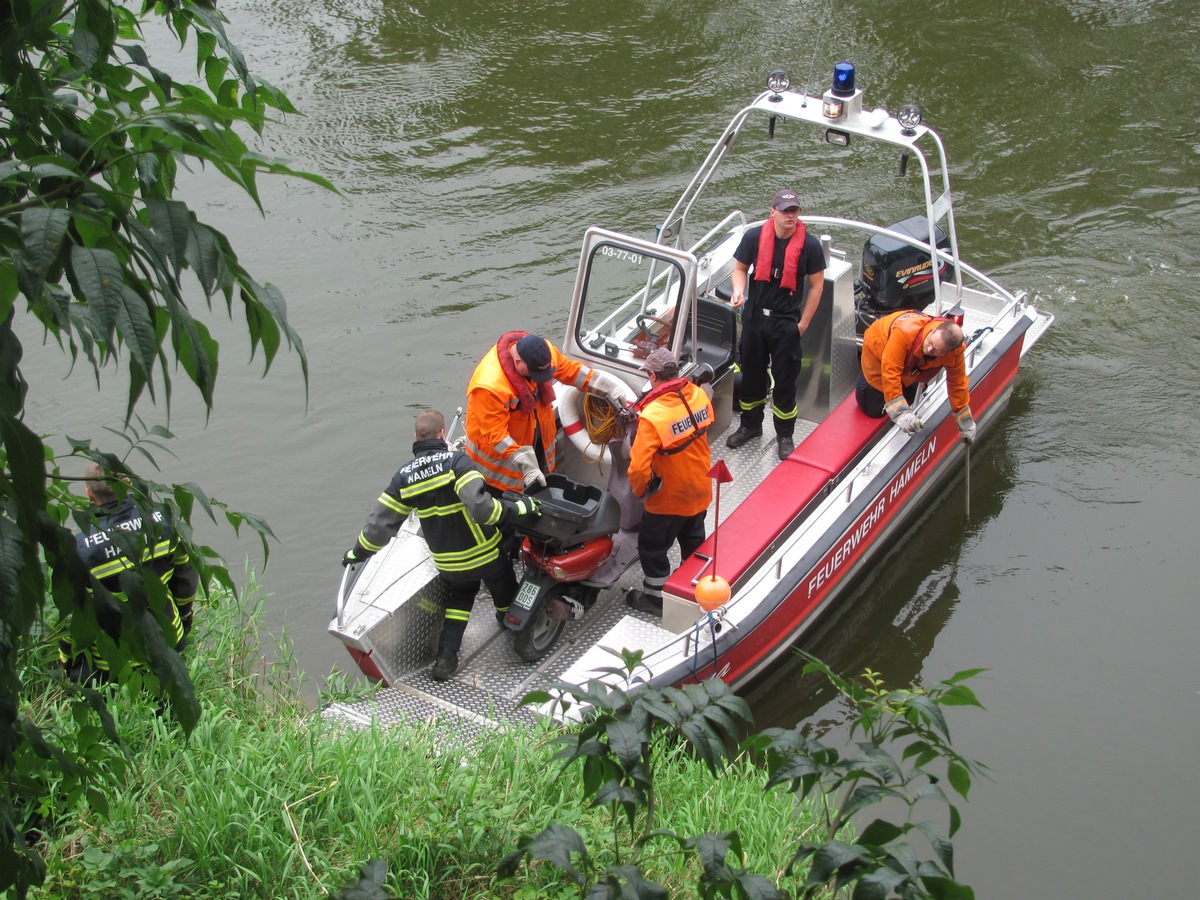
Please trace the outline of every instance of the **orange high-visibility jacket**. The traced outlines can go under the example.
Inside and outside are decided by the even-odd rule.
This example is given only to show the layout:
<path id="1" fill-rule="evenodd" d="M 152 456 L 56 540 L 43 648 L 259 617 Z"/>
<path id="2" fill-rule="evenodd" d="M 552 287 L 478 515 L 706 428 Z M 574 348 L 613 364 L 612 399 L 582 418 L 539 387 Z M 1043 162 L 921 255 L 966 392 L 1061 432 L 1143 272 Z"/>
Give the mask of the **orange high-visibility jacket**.
<path id="1" fill-rule="evenodd" d="M 903 388 L 928 379 L 930 371 L 945 367 L 951 411 L 957 412 L 968 406 L 970 401 L 963 346 L 959 347 L 937 358 L 927 359 L 917 351 L 917 372 L 905 371 L 905 364 L 914 343 L 920 342 L 944 320 L 913 311 L 901 311 L 881 318 L 868 327 L 864 335 L 861 362 L 863 375 L 870 385 L 883 393 L 885 404 L 902 395 Z"/>
<path id="2" fill-rule="evenodd" d="M 689 442 L 699 430 L 706 431 L 715 421 L 713 405 L 702 389 L 687 382 L 679 391 L 669 390 L 647 404 L 641 412 L 636 435 L 632 445 L 628 474 L 631 489 L 636 496 L 644 497 L 651 477 L 656 474 L 662 478 L 662 488 L 645 499 L 645 511 L 663 515 L 692 516 L 707 509 L 712 499 L 712 480 L 707 476 L 711 465 L 709 443 L 704 433 Z"/>
<path id="3" fill-rule="evenodd" d="M 542 444 L 549 472 L 555 469 L 555 420 L 553 406 L 537 402 L 534 411 L 518 410 L 518 397 L 501 366 L 497 345 L 493 345 L 478 365 L 468 385 L 465 421 L 465 451 L 481 470 L 487 483 L 499 490 L 523 491 L 524 481 L 523 472 L 511 462 L 511 455 L 521 446 L 533 446 L 536 428 L 540 426 Z M 554 380 L 583 390 L 593 371 L 562 354 L 556 346 L 549 342 Z M 533 395 L 537 398 L 537 385 L 528 381 Z"/>

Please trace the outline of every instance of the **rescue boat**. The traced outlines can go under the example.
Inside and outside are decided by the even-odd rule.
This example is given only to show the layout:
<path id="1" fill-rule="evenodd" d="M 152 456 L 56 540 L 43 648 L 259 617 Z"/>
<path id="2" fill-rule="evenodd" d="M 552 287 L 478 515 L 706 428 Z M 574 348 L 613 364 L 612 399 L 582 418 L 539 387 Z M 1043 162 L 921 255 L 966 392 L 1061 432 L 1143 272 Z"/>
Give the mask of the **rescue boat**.
<path id="1" fill-rule="evenodd" d="M 904 307 L 958 318 L 965 334 L 971 405 L 982 440 L 1005 411 L 1022 360 L 1054 321 L 1022 291 L 1012 292 L 961 258 L 945 146 L 913 103 L 890 111 L 866 106 L 851 63 L 837 63 L 830 88 L 817 97 L 792 87 L 783 71 L 771 72 L 765 91 L 736 113 L 651 239 L 593 226 L 585 233 L 562 347 L 568 355 L 619 377 L 635 395 L 647 387 L 640 363 L 653 347 L 669 346 L 683 362 L 682 373 L 710 391 L 718 417 L 709 432 L 712 454 L 731 474 L 708 518 L 709 538 L 666 582 L 662 618 L 630 609 L 623 600 L 626 588 L 640 583 L 634 526 L 623 528 L 592 607 L 567 624 L 552 650 L 535 664 L 518 657 L 485 598 L 478 601 L 460 651 L 460 669 L 448 682 L 434 682 L 429 674 L 441 618 L 435 571 L 414 520 L 357 575 L 343 577 L 329 631 L 344 643 L 363 673 L 388 685 L 369 701 L 330 705 L 324 715 L 362 724 L 447 714 L 478 725 L 531 715 L 518 705 L 526 692 L 556 679 L 581 685 L 617 665 L 614 651 L 641 650 L 636 680 L 664 687 L 718 676 L 738 690 L 767 671 L 836 605 L 850 603 L 850 587 L 964 467 L 968 451 L 952 418 L 943 374 L 926 384 L 912 407 L 925 424 L 916 435 L 860 412 L 853 397 L 862 332 L 874 318 Z M 709 194 L 736 195 L 760 209 L 779 186 L 801 187 L 804 226 L 821 239 L 826 264 L 821 308 L 805 336 L 794 453 L 779 461 L 768 415 L 763 437 L 729 451 L 724 439 L 736 426 L 738 315 L 728 303 L 734 252 L 744 231 L 758 223 L 739 208 L 706 213 L 705 193 L 736 146 L 765 147 L 778 171 L 765 173 L 747 196 L 745 166 Z M 595 434 L 577 391 L 558 389 L 560 474 L 621 496 L 623 524 L 638 520 L 637 500 L 624 496 L 620 449 Z M 818 197 L 866 196 L 862 205 L 886 212 L 879 222 L 810 210 Z M 713 574 L 729 583 L 729 598 L 711 613 L 697 603 L 697 586 Z M 881 191 L 833 193 L 835 178 L 879 178 Z M 825 170 L 810 158 L 825 154 Z"/>

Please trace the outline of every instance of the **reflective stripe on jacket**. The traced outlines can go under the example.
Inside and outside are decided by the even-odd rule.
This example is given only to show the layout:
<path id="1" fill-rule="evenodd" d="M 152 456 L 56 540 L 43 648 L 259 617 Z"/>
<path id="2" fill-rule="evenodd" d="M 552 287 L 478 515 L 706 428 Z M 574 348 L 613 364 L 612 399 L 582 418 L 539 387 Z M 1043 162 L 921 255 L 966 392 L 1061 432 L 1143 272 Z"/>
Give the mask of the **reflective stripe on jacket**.
<path id="1" fill-rule="evenodd" d="M 120 601 L 127 602 L 127 596 L 121 592 L 120 575 L 138 566 L 156 574 L 166 589 L 168 604 L 164 634 L 168 641 L 177 648 L 182 644 L 186 631 L 181 609 L 190 607 L 197 594 L 199 580 L 186 549 L 180 542 L 161 511 L 153 511 L 151 524 L 146 525 L 133 499 L 113 501 L 93 509 L 98 521 L 87 532 L 76 536 L 76 544 L 81 558 L 94 577 Z M 65 664 L 78 653 L 87 652 L 96 670 L 108 672 L 109 666 L 94 647 L 78 652 L 65 634 L 59 641 L 59 660 Z"/>
<path id="2" fill-rule="evenodd" d="M 501 367 L 497 346 L 493 345 L 478 365 L 468 385 L 465 421 L 465 451 L 481 470 L 487 483 L 497 489 L 521 492 L 524 486 L 523 472 L 511 462 L 511 457 L 518 447 L 533 446 L 536 430 L 540 428 L 542 449 L 545 455 L 548 471 L 554 471 L 556 465 L 554 440 L 556 433 L 554 410 L 550 404 L 538 403 L 533 410 L 520 409 L 517 395 Z M 583 390 L 593 371 L 565 356 L 553 344 L 549 344 L 555 381 Z"/>
<path id="3" fill-rule="evenodd" d="M 376 553 L 395 535 L 412 510 L 416 510 L 425 539 L 437 568 L 444 573 L 469 573 L 498 559 L 500 534 L 496 526 L 504 514 L 504 504 L 486 492 L 483 476 L 463 452 L 449 449 L 443 440 L 430 439 L 413 443 L 414 459 L 399 469 L 377 501 L 359 537 L 359 545 L 369 553 Z"/>
<path id="4" fill-rule="evenodd" d="M 645 499 L 645 511 L 665 515 L 692 516 L 707 509 L 712 500 L 712 480 L 707 476 L 711 465 L 711 455 L 706 433 L 716 418 L 711 402 L 703 390 L 690 382 L 676 390 L 668 390 L 641 409 L 637 432 L 632 445 L 628 476 L 634 494 Z M 653 474 L 662 477 L 662 487 L 652 495 L 644 497 Z"/>
<path id="5" fill-rule="evenodd" d="M 934 359 L 927 359 L 918 351 L 925 338 L 945 320 L 921 313 L 902 310 L 879 319 L 866 329 L 861 360 L 863 374 L 868 383 L 883 394 L 885 404 L 902 395 L 903 388 L 929 378 L 932 370 L 945 367 L 951 409 L 956 412 L 969 405 L 969 394 L 963 346 Z M 918 346 L 916 372 L 905 370 L 911 347 Z"/>

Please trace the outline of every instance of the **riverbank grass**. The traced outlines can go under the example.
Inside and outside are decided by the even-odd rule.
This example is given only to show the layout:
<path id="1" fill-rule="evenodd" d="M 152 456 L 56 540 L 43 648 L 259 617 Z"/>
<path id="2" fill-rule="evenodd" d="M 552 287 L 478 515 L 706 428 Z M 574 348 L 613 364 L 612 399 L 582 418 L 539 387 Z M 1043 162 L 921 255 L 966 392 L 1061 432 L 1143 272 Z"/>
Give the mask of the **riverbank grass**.
<path id="1" fill-rule="evenodd" d="M 506 729 L 466 742 L 444 722 L 393 729 L 348 730 L 321 719 L 301 700 L 300 677 L 285 643 L 270 664 L 262 654 L 259 601 L 244 607 L 227 598 L 202 610 L 187 660 L 204 713 L 189 739 L 152 702 L 119 694 L 109 699 L 128 763 L 112 767 L 112 783 L 102 788 L 109 810 L 84 800 L 43 819 L 40 846 L 48 865 L 46 884 L 31 897 L 316 897 L 337 894 L 359 878 L 368 861 L 381 860 L 387 871 L 374 895 L 411 898 L 510 897 L 578 897 L 579 890 L 554 868 L 538 862 L 505 881 L 495 876 L 499 862 L 522 837 L 557 822 L 577 829 L 601 866 L 615 844 L 610 810 L 588 808 L 576 773 L 564 774 L 549 730 Z M 714 780 L 701 763 L 679 748 L 662 747 L 655 760 L 659 826 L 686 835 L 737 827 L 746 855 L 743 866 L 761 873 L 780 873 L 809 824 L 787 792 L 764 793 L 764 772 L 739 761 Z M 672 854 L 644 859 L 644 871 L 678 897 L 694 892 L 699 870 Z M 49 724 L 69 713 L 60 691 L 49 686 L 30 713 Z"/>

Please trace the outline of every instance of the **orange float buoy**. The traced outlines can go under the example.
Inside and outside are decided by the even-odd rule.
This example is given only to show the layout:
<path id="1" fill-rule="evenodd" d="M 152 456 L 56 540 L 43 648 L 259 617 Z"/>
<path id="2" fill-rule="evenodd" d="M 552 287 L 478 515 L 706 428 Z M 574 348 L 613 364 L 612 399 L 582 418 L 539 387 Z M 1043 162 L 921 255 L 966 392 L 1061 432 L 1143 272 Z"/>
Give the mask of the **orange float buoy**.
<path id="1" fill-rule="evenodd" d="M 704 576 L 697 582 L 695 590 L 696 599 L 701 608 L 708 612 L 714 611 L 727 601 L 731 594 L 731 588 L 726 579 L 717 575 Z"/>

